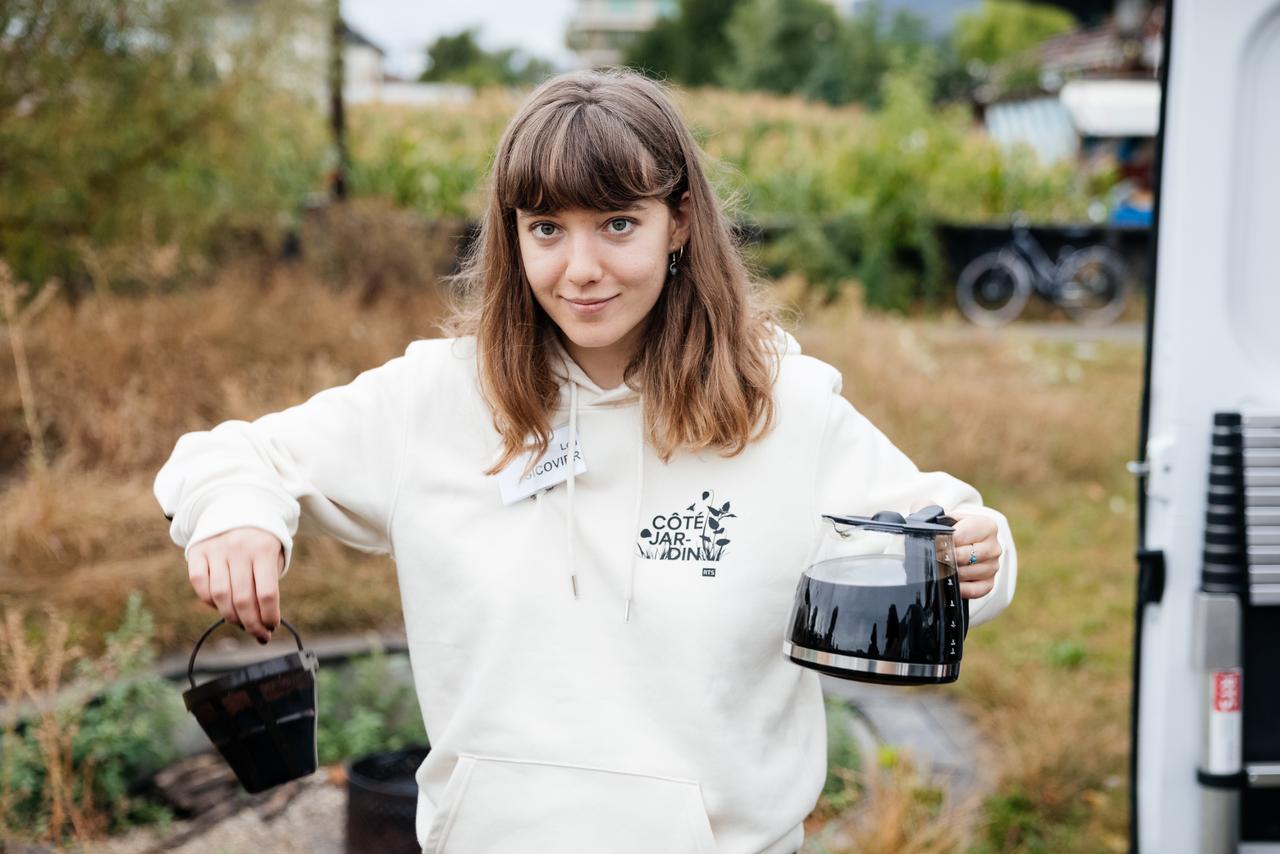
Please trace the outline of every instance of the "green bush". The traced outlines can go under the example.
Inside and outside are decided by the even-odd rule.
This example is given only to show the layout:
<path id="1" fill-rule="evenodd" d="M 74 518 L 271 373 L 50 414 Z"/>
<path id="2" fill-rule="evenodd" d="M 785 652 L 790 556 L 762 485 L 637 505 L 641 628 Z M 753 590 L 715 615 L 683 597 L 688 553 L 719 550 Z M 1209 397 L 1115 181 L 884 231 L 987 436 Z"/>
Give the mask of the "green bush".
<path id="1" fill-rule="evenodd" d="M 853 734 L 853 718 L 858 714 L 847 702 L 830 696 L 824 698 L 826 714 L 827 736 L 828 772 L 822 795 L 837 811 L 846 807 L 856 801 L 857 791 L 853 781 L 862 764 L 857 742 Z"/>
<path id="2" fill-rule="evenodd" d="M 179 694 L 170 682 L 154 674 L 139 675 L 155 663 L 153 616 L 142 607 L 140 592 L 130 595 L 121 627 L 107 637 L 106 658 L 116 657 L 116 677 L 99 696 L 97 702 L 85 709 L 80 730 L 74 743 L 74 760 L 78 765 L 93 758 L 95 765 L 94 784 L 96 802 L 110 805 L 113 831 L 168 817 L 169 811 L 164 807 L 130 799 L 128 790 L 179 758 L 175 738 L 178 725 L 187 712 Z M 97 667 L 81 661 L 81 676 L 96 676 Z"/>
<path id="3" fill-rule="evenodd" d="M 392 659 L 378 648 L 372 654 L 349 665 L 350 672 L 341 672 L 336 668 L 320 668 L 317 681 L 318 751 L 320 764 L 329 764 L 370 753 L 393 750 L 412 745 L 426 745 L 427 739 L 415 693 L 410 685 L 398 684 L 390 675 Z"/>
<path id="4" fill-rule="evenodd" d="M 107 636 L 105 653 L 99 659 L 81 659 L 76 662 L 76 676 L 93 684 L 106 673 L 111 678 L 93 702 L 82 704 L 66 701 L 52 712 L 59 738 L 73 732 L 69 753 L 70 775 L 61 767 L 55 784 L 47 747 L 43 750 L 36 733 L 40 722 L 32 721 L 21 734 L 5 732 L 0 774 L 6 775 L 10 798 L 2 820 L 5 827 L 31 838 L 63 837 L 67 827 L 51 828 L 50 800 L 56 796 L 75 805 L 84 814 L 106 819 L 103 831 L 120 832 L 136 825 L 170 821 L 172 814 L 166 807 L 132 796 L 142 782 L 179 757 L 175 741 L 177 725 L 186 710 L 172 685 L 158 676 L 143 673 L 154 662 L 154 625 L 150 613 L 143 607 L 140 592 L 131 594 L 120 627 Z M 55 785 L 63 787 L 60 795 L 51 790 Z"/>

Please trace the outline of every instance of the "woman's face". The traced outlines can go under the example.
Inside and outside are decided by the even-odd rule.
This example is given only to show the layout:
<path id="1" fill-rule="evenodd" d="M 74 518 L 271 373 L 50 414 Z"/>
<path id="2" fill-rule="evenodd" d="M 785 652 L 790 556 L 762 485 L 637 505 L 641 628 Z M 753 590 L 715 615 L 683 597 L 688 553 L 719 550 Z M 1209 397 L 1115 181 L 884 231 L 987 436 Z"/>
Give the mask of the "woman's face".
<path id="1" fill-rule="evenodd" d="M 523 269 L 537 300 L 567 338 L 570 351 L 607 351 L 616 358 L 629 358 L 642 331 L 642 323 L 659 298 L 666 279 L 670 253 L 686 243 L 688 232 L 688 192 L 684 193 L 675 212 L 662 202 L 648 198 L 627 209 L 604 212 L 576 209 L 541 215 L 530 215 L 518 210 L 516 220 Z"/>

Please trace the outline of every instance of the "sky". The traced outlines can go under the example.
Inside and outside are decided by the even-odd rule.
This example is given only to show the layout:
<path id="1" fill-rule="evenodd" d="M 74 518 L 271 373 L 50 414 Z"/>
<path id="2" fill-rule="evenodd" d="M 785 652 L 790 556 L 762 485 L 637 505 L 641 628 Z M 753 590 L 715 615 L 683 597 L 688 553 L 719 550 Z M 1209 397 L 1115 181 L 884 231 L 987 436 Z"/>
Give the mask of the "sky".
<path id="1" fill-rule="evenodd" d="M 574 56 L 564 45 L 564 34 L 575 5 L 574 0 L 469 0 L 449 2 L 438 0 L 342 0 L 342 12 L 349 24 L 387 52 L 386 68 L 389 73 L 415 77 L 425 65 L 425 46 L 441 35 L 452 34 L 472 25 L 480 27 L 479 42 L 487 49 L 516 47 L 548 60 L 563 68 L 574 67 Z"/>

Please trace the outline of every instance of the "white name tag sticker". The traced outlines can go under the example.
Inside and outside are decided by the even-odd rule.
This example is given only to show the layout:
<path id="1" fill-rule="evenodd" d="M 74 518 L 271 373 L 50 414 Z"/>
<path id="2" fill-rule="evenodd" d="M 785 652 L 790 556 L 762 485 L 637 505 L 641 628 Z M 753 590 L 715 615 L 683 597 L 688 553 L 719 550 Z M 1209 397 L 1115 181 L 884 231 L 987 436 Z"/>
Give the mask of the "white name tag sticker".
<path id="1" fill-rule="evenodd" d="M 541 490 L 547 489 L 567 479 L 569 470 L 569 429 L 567 424 L 555 430 L 545 453 L 526 477 L 520 477 L 532 454 L 526 453 L 506 466 L 497 476 L 504 505 L 510 505 L 526 498 Z M 580 429 L 576 437 L 573 455 L 575 475 L 581 475 L 587 471 L 582 449 Z"/>

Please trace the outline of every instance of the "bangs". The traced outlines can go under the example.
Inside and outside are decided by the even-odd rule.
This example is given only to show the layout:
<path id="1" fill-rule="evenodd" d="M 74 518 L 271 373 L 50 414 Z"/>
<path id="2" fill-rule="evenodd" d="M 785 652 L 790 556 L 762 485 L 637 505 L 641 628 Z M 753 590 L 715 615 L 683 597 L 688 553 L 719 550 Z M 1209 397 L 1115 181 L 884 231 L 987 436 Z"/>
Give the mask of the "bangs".
<path id="1" fill-rule="evenodd" d="M 667 198 L 676 188 L 682 176 L 662 173 L 653 154 L 630 126 L 604 108 L 593 103 L 566 105 L 560 102 L 532 115 L 515 137 L 495 189 L 502 208 L 543 214 L 575 208 L 602 211 L 622 209 L 646 198 Z"/>

